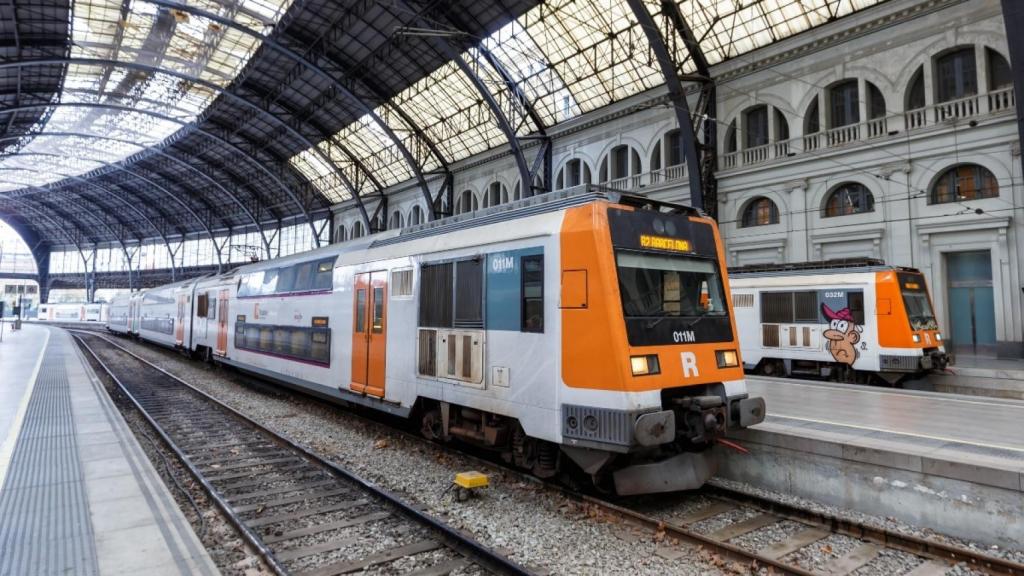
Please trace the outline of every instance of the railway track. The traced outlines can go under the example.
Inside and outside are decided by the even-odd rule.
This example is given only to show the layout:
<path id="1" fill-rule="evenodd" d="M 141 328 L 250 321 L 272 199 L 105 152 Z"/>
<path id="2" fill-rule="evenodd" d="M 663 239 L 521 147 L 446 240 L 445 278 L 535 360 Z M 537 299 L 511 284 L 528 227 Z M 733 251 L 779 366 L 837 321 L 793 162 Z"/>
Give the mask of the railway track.
<path id="1" fill-rule="evenodd" d="M 527 481 L 544 484 L 570 498 L 660 536 L 667 542 L 673 539 L 699 546 L 753 572 L 760 568 L 778 574 L 839 576 L 856 572 L 887 552 L 896 551 L 918 557 L 918 564 L 902 574 L 906 576 L 937 576 L 949 572 L 957 563 L 981 573 L 1024 575 L 1024 564 L 992 556 L 980 551 L 922 538 L 720 487 L 708 486 L 696 493 L 641 497 L 612 502 L 540 480 L 495 460 L 484 458 L 454 447 L 430 442 L 417 435 L 389 426 L 394 432 L 471 460 L 483 466 L 499 467 Z M 841 535 L 856 540 L 858 545 L 815 568 L 804 567 L 798 560 L 801 552 L 809 547 L 820 546 L 832 535 Z M 787 535 L 755 550 L 739 543 L 745 537 L 756 536 L 759 531 L 777 529 L 781 523 L 788 523 Z M 736 517 L 737 521 L 716 523 L 714 530 L 705 531 L 701 524 L 729 516 Z M 382 423 L 361 413 L 350 412 L 353 417 L 377 424 Z M 695 498 L 702 499 L 700 504 L 692 505 Z M 302 395 L 316 402 L 326 401 Z"/>
<path id="2" fill-rule="evenodd" d="M 106 338 L 92 333 L 74 332 L 77 341 L 119 387 L 179 459 L 228 520 L 275 573 L 327 576 L 367 571 L 385 574 L 441 575 L 456 572 L 463 574 L 531 574 L 524 568 L 408 504 L 383 489 L 314 454 L 292 440 L 271 431 Z"/>

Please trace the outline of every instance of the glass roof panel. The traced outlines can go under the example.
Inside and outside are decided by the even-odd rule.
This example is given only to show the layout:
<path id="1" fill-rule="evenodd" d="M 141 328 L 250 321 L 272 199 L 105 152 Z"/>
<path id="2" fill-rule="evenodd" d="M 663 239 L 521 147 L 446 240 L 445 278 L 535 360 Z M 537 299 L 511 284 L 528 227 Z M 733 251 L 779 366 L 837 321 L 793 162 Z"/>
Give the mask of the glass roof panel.
<path id="1" fill-rule="evenodd" d="M 0 182 L 0 190 L 27 185 L 39 186 L 62 179 L 62 174 L 43 169 L 53 163 L 46 155 L 73 154 L 81 150 L 89 150 L 95 162 L 87 165 L 78 163 L 61 167 L 64 172 L 79 174 L 96 168 L 99 163 L 116 162 L 139 150 L 128 146 L 116 146 L 105 140 L 55 134 L 78 133 L 132 139 L 145 146 L 155 145 L 195 119 L 219 94 L 218 89 L 229 85 L 259 46 L 257 39 L 185 11 L 164 9 L 144 0 L 128 0 L 126 16 L 122 18 L 122 0 L 76 0 L 72 8 L 72 59 L 116 61 L 117 65 L 84 61 L 67 66 L 59 102 L 83 106 L 55 106 L 45 125 L 38 126 L 10 150 L 13 154 L 0 158 L 0 181 L 14 180 L 19 173 L 18 185 Z M 267 33 L 289 6 L 292 0 L 190 0 L 191 5 Z M 35 138 L 40 134 L 54 134 L 46 138 Z M 193 78 L 213 86 L 197 84 Z"/>

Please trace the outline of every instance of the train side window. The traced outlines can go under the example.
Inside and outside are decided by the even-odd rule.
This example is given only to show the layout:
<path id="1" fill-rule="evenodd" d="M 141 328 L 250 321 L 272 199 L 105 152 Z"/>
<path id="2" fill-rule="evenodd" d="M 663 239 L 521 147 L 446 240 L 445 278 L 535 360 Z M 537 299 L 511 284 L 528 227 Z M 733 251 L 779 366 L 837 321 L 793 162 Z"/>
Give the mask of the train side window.
<path id="1" fill-rule="evenodd" d="M 313 289 L 318 290 L 329 290 L 333 288 L 333 280 L 334 258 L 324 260 L 317 262 L 317 269 Z"/>
<path id="2" fill-rule="evenodd" d="M 400 269 L 391 271 L 391 299 L 407 298 L 412 296 L 413 278 L 413 270 L 411 269 Z"/>
<path id="3" fill-rule="evenodd" d="M 816 323 L 819 321 L 818 296 L 816 291 L 802 291 L 798 292 L 794 292 L 794 321 L 800 323 Z"/>
<path id="4" fill-rule="evenodd" d="M 863 292 L 848 292 L 847 297 L 847 301 L 848 307 L 853 316 L 854 323 L 860 325 L 864 325 L 864 299 Z"/>
<path id="5" fill-rule="evenodd" d="M 208 307 L 208 297 L 206 293 L 202 293 L 197 296 L 196 311 L 197 317 L 207 317 Z"/>
<path id="6" fill-rule="evenodd" d="M 455 309 L 454 323 L 455 327 L 470 328 L 483 328 L 483 258 L 457 261 L 455 272 Z"/>
<path id="7" fill-rule="evenodd" d="M 262 283 L 260 288 L 258 294 L 263 295 L 270 295 L 274 293 L 276 288 L 278 271 L 277 269 L 264 271 Z"/>
<path id="8" fill-rule="evenodd" d="M 384 311 L 384 287 L 373 287 L 373 301 L 372 332 L 378 334 L 383 333 Z"/>
<path id="9" fill-rule="evenodd" d="M 792 323 L 794 319 L 793 300 L 793 292 L 763 292 L 761 295 L 761 323 Z"/>
<path id="10" fill-rule="evenodd" d="M 205 294 L 207 303 L 207 317 L 212 320 L 216 319 L 217 315 L 217 306 L 216 299 L 214 298 L 212 293 Z"/>
<path id="11" fill-rule="evenodd" d="M 522 281 L 522 308 L 521 331 L 542 333 L 544 329 L 544 268 L 543 255 L 534 255 L 521 257 Z"/>
<path id="12" fill-rule="evenodd" d="M 297 267 L 294 265 L 280 268 L 276 288 L 276 293 L 285 293 L 293 291 L 297 272 Z"/>
<path id="13" fill-rule="evenodd" d="M 310 290 L 313 284 L 314 266 L 314 262 L 305 262 L 297 265 L 297 271 L 293 287 L 293 291 L 305 291 Z"/>
<path id="14" fill-rule="evenodd" d="M 453 264 L 449 262 L 438 264 L 424 264 L 421 268 L 419 303 L 419 326 L 425 327 L 448 328 L 452 327 L 452 310 L 454 290 L 453 281 Z"/>
<path id="15" fill-rule="evenodd" d="M 365 332 L 366 312 L 366 301 L 367 291 L 363 288 L 359 288 L 356 293 L 355 332 L 360 333 Z"/>

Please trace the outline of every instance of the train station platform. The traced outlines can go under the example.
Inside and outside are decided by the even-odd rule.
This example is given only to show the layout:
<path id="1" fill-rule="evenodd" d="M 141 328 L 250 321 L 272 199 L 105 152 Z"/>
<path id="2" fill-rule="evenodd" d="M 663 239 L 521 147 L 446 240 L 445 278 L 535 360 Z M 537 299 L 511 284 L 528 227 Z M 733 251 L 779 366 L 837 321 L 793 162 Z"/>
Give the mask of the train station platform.
<path id="1" fill-rule="evenodd" d="M 952 366 L 944 373 L 930 374 L 919 380 L 911 381 L 904 384 L 906 388 L 910 389 L 978 396 L 1024 400 L 1024 360 L 961 356 L 956 356 L 956 364 Z"/>
<path id="2" fill-rule="evenodd" d="M 35 325 L 25 325 L 20 332 L 5 331 L 0 347 L 0 548 L 0 575 L 30 575 L 215 574 L 219 572 L 121 416 L 66 331 Z"/>
<path id="3" fill-rule="evenodd" d="M 962 396 L 941 393 L 761 377 L 747 378 L 750 394 L 765 397 L 768 415 L 764 422 L 736 436 L 741 444 L 751 450 L 751 457 L 730 456 L 721 472 L 724 477 L 854 510 L 890 516 L 946 534 L 997 545 L 1021 547 L 1024 537 L 1024 525 L 1010 519 L 1024 517 L 1024 401 Z"/>

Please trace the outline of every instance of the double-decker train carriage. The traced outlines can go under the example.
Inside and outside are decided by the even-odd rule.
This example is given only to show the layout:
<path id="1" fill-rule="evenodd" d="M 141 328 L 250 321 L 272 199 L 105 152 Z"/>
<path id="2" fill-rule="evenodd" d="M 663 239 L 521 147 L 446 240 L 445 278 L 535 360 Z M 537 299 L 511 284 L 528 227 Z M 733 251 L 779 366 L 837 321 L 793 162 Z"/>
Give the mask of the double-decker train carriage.
<path id="1" fill-rule="evenodd" d="M 130 304 L 132 297 L 132 293 L 122 293 L 116 295 L 111 299 L 106 326 L 112 332 L 123 334 L 129 334 Z"/>
<path id="2" fill-rule="evenodd" d="M 716 443 L 730 431 L 764 420 L 764 400 L 747 397 L 720 238 L 714 221 L 691 209 L 632 197 L 580 190 L 535 197 L 481 211 L 240 268 L 228 274 L 195 282 L 189 348 L 201 355 L 321 396 L 416 419 L 425 436 L 444 441 L 456 439 L 488 448 L 540 476 L 582 471 L 600 485 L 625 494 L 690 489 L 702 485 L 716 470 Z"/>
<path id="3" fill-rule="evenodd" d="M 848 382 L 868 382 L 877 377 L 890 384 L 933 370 L 943 371 L 949 362 L 924 277 L 917 269 L 887 265 L 879 259 L 847 259 L 781 265 L 757 265 L 730 269 L 733 305 L 736 315 L 745 368 L 765 375 L 815 377 Z"/>

